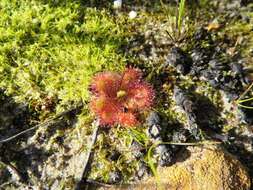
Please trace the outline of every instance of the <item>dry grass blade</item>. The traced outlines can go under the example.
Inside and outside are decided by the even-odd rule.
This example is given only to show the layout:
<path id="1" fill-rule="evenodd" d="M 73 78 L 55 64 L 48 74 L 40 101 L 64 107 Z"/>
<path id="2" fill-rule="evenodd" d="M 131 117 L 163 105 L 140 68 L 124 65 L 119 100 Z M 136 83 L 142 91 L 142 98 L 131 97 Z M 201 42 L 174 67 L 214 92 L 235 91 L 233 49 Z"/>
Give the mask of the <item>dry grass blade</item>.
<path id="1" fill-rule="evenodd" d="M 20 132 L 10 137 L 6 138 L 2 140 L 0 140 L 0 144 L 2 144 L 13 140 L 29 132 L 41 127 L 46 127 L 51 126 L 54 122 L 56 120 L 76 110 L 77 110 L 84 106 L 82 105 L 80 105 L 76 107 L 65 111 L 57 115 L 53 118 L 49 119 L 46 121 L 42 123 L 30 128 Z"/>
<path id="2" fill-rule="evenodd" d="M 252 106 L 248 106 L 241 104 L 247 102 L 248 102 L 253 100 L 253 97 L 248 98 L 244 99 L 241 99 L 252 89 L 253 85 L 253 82 L 252 84 L 250 84 L 248 88 L 242 93 L 238 99 L 237 101 L 236 99 L 236 104 L 240 107 L 248 109 L 253 109 L 253 108 Z"/>

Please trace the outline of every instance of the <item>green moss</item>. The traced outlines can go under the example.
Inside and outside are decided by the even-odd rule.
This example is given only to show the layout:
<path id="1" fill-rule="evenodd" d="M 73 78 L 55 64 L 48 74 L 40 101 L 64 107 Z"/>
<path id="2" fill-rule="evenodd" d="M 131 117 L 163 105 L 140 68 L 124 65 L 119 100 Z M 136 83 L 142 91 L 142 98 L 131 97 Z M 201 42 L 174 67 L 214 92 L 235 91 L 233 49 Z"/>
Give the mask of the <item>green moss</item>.
<path id="1" fill-rule="evenodd" d="M 0 5 L 1 9 L 0 30 L 0 66 L 1 78 L 0 87 L 7 89 L 7 92 L 16 96 L 19 101 L 26 101 L 33 103 L 42 99 L 47 96 L 56 96 L 58 100 L 58 105 L 65 105 L 71 102 L 85 101 L 89 98 L 88 87 L 91 76 L 98 71 L 109 70 L 121 70 L 125 65 L 123 56 L 118 53 L 118 49 L 124 42 L 124 34 L 122 30 L 112 18 L 112 16 L 106 11 L 82 7 L 78 2 L 68 3 L 64 6 L 54 7 L 47 5 L 43 5 L 36 1 L 13 1 L 11 4 L 6 1 L 1 1 Z"/>
<path id="2" fill-rule="evenodd" d="M 224 32 L 232 39 L 233 39 L 237 42 L 235 42 L 237 50 L 239 50 L 244 57 L 249 57 L 251 50 L 252 52 L 253 44 L 253 37 L 252 30 L 253 24 L 251 23 L 238 22 L 235 22 L 231 23 L 226 27 Z M 249 15 L 249 17 L 250 19 L 251 17 L 251 22 L 253 22 L 253 14 Z"/>

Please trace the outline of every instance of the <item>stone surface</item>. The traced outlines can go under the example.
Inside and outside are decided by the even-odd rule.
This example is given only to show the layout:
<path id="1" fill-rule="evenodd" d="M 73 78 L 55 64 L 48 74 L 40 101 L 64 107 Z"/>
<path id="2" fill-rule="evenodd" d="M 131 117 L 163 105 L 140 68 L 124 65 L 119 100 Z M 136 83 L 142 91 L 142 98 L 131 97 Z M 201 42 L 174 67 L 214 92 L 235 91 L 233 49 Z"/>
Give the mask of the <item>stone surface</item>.
<path id="1" fill-rule="evenodd" d="M 184 75 L 188 74 L 190 72 L 192 64 L 192 61 L 189 55 L 181 49 L 178 47 L 173 47 L 172 46 L 171 51 L 167 58 L 166 62 L 164 66 L 167 67 L 168 65 L 176 67 L 176 70 Z"/>
<path id="2" fill-rule="evenodd" d="M 132 189 L 141 189 L 150 190 L 156 189 L 156 183 L 158 181 L 161 189 L 173 190 L 177 189 L 178 190 L 250 190 L 250 179 L 246 170 L 238 160 L 233 156 L 222 149 L 218 147 L 209 145 L 204 147 L 192 147 L 188 148 L 187 154 L 181 156 L 177 163 L 170 167 L 165 167 L 158 169 L 157 173 L 159 178 L 151 177 L 149 178 L 141 185 L 134 186 Z"/>

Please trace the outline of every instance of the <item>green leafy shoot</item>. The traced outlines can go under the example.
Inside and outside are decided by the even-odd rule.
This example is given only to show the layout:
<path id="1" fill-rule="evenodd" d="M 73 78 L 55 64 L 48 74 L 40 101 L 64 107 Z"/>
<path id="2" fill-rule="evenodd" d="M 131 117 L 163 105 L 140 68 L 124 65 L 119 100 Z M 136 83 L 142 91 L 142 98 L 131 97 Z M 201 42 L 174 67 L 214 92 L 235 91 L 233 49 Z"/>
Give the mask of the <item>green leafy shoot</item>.
<path id="1" fill-rule="evenodd" d="M 175 9 L 176 9 L 176 13 L 168 14 L 168 18 L 171 22 L 171 31 L 167 31 L 167 33 L 171 40 L 175 43 L 177 43 L 184 40 L 185 36 L 186 35 L 181 35 L 186 32 L 184 32 L 185 24 L 184 26 L 185 20 L 186 8 L 186 2 L 185 0 L 181 0 Z M 165 5 L 162 0 L 160 0 L 160 3 L 163 8 L 167 14 L 168 13 L 175 10 L 174 9 L 172 10 L 168 8 L 169 7 Z M 176 15 L 174 16 L 171 15 Z"/>
<path id="2" fill-rule="evenodd" d="M 182 25 L 184 17 L 185 11 L 185 0 L 181 0 L 179 4 L 177 19 L 177 29 L 179 33 L 180 36 L 181 33 Z"/>
<path id="3" fill-rule="evenodd" d="M 148 143 L 148 138 L 145 133 L 142 132 L 137 130 L 138 129 L 130 128 L 129 127 L 128 132 L 134 140 L 138 142 L 140 144 L 144 146 L 146 146 Z"/>

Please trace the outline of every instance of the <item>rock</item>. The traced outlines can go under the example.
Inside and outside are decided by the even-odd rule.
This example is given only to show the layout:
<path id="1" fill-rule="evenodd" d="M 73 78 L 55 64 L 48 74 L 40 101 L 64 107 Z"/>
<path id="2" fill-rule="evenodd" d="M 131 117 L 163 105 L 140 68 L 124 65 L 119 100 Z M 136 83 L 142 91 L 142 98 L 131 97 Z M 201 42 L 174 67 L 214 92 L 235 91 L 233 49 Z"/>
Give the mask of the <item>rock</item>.
<path id="1" fill-rule="evenodd" d="M 174 91 L 174 98 L 176 103 L 185 113 L 187 117 L 188 123 L 188 124 L 187 128 L 193 137 L 198 140 L 200 139 L 200 131 L 198 127 L 196 111 L 197 109 L 195 104 L 189 94 L 184 90 L 179 87 L 175 86 Z"/>
<path id="2" fill-rule="evenodd" d="M 188 74 L 190 72 L 192 64 L 192 60 L 191 59 L 189 55 L 188 57 L 188 54 L 178 47 L 173 47 L 171 50 L 171 51 L 167 58 L 165 65 L 165 67 L 169 65 L 175 67 L 177 71 L 183 74 L 184 75 Z"/>
<path id="3" fill-rule="evenodd" d="M 151 177 L 144 181 L 143 184 L 136 186 L 132 189 L 143 189 L 150 190 L 156 189 L 156 182 L 158 182 L 159 187 L 163 189 L 173 190 L 177 189 L 178 190 L 227 190 L 249 190 L 251 185 L 250 178 L 246 170 L 240 162 L 236 158 L 219 147 L 215 146 L 207 145 L 203 147 L 189 147 L 188 150 L 190 153 L 190 157 L 185 160 L 178 163 L 172 166 L 168 167 L 159 168 L 157 172 L 159 178 Z"/>
<path id="4" fill-rule="evenodd" d="M 236 62 L 232 62 L 231 65 L 231 69 L 235 74 L 239 75 L 243 75 L 243 73 L 244 73 L 242 64 L 240 64 Z"/>
<path id="5" fill-rule="evenodd" d="M 249 79 L 247 75 L 247 70 L 243 68 L 243 61 L 241 60 L 237 62 L 232 62 L 231 65 L 231 69 L 233 73 L 233 75 L 239 79 L 241 83 L 245 85 L 249 85 L 251 81 Z"/>
<path id="6" fill-rule="evenodd" d="M 219 60 L 217 59 L 213 59 L 209 61 L 208 64 L 211 69 L 218 70 L 223 70 L 227 69 L 227 65 Z"/>
<path id="7" fill-rule="evenodd" d="M 148 136 L 152 139 L 155 140 L 161 140 L 161 127 L 158 125 L 153 125 L 149 127 L 147 131 Z"/>
<path id="8" fill-rule="evenodd" d="M 155 112 L 151 112 L 147 118 L 146 121 L 148 127 L 146 132 L 147 134 L 153 142 L 157 142 L 164 141 L 164 140 L 162 137 L 162 129 L 160 125 L 161 121 L 159 115 Z M 170 146 L 162 145 L 160 145 L 155 148 L 155 151 L 153 156 L 156 157 L 158 165 L 161 166 L 167 166 L 172 164 L 173 153 Z"/>
<path id="9" fill-rule="evenodd" d="M 248 84 L 248 79 L 243 68 L 243 66 L 241 63 L 233 62 L 232 63 L 224 62 L 221 60 L 217 58 L 212 58 L 211 60 L 206 54 L 204 50 L 200 51 L 197 49 L 193 50 L 191 56 L 192 56 L 193 64 L 190 74 L 194 76 L 199 76 L 209 83 L 212 87 L 216 89 L 221 90 L 226 94 L 228 94 L 228 98 L 232 100 L 234 100 L 239 97 L 237 96 L 243 92 L 243 86 L 244 84 Z M 209 58 L 210 60 L 208 61 Z"/>
<path id="10" fill-rule="evenodd" d="M 171 147 L 161 144 L 162 145 L 158 145 L 155 149 L 155 151 L 154 155 L 158 155 L 159 156 L 158 161 L 158 165 L 163 167 L 164 166 L 168 166 L 172 164 L 173 155 L 174 157 L 172 150 L 171 152 Z"/>
<path id="11" fill-rule="evenodd" d="M 194 50 L 193 48 L 191 55 L 193 62 L 193 66 L 196 66 L 197 74 L 199 71 L 197 70 L 206 69 L 208 65 L 207 64 L 210 58 L 210 55 L 207 54 L 207 51 L 204 50 L 206 49 L 196 48 Z"/>
<path id="12" fill-rule="evenodd" d="M 159 115 L 155 112 L 151 112 L 148 117 L 147 116 L 146 122 L 148 126 L 156 125 L 160 124 L 160 120 Z"/>
<path id="13" fill-rule="evenodd" d="M 241 121 L 247 124 L 248 124 L 252 125 L 253 123 L 253 109 L 244 108 L 242 107 L 238 107 L 238 114 Z M 247 105 L 251 107 L 253 106 L 251 105 Z"/>
<path id="14" fill-rule="evenodd" d="M 159 115 L 155 112 L 151 112 L 148 116 L 146 120 L 146 123 L 148 127 L 146 132 L 149 137 L 153 140 L 156 141 L 160 141 L 162 140 L 161 133 L 162 130 L 160 124 L 161 123 Z"/>
<path id="15" fill-rule="evenodd" d="M 188 135 L 186 130 L 184 129 L 179 129 L 179 131 L 174 131 L 172 135 L 172 142 L 186 142 L 187 138 L 187 134 Z"/>

